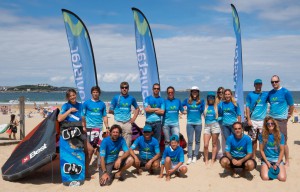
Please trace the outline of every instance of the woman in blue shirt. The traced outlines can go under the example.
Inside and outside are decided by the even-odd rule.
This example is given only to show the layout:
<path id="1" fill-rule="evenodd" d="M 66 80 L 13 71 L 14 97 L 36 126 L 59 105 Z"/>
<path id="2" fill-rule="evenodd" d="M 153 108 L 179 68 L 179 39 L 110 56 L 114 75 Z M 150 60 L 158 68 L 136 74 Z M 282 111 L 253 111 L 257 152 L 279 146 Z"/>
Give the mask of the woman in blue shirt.
<path id="1" fill-rule="evenodd" d="M 195 163 L 199 154 L 200 146 L 200 140 L 202 128 L 202 120 L 201 116 L 203 112 L 204 108 L 204 100 L 200 100 L 200 91 L 198 87 L 197 86 L 193 86 L 190 91 L 190 95 L 189 98 L 185 99 L 182 104 L 183 107 L 186 107 L 187 119 L 187 125 L 186 130 L 187 128 L 188 146 L 188 159 L 187 164 L 194 163 Z M 194 134 L 195 136 L 195 145 L 194 156 L 193 153 L 193 149 L 192 151 L 193 144 Z"/>
<path id="2" fill-rule="evenodd" d="M 64 121 L 71 122 L 78 122 L 82 120 L 81 115 L 82 108 L 82 104 L 77 102 L 76 98 L 77 96 L 76 91 L 73 89 L 69 89 L 66 93 L 66 98 L 68 101 L 67 103 L 63 104 L 60 112 L 57 119 L 60 122 Z"/>
<path id="3" fill-rule="evenodd" d="M 268 174 L 269 170 L 271 167 L 275 170 L 279 168 L 281 170 L 280 171 L 277 177 L 279 181 L 286 181 L 286 172 L 284 164 L 282 160 L 283 159 L 284 151 L 284 135 L 280 132 L 279 127 L 275 120 L 271 117 L 266 117 L 264 120 L 263 124 L 263 128 L 262 135 L 259 135 L 260 150 L 262 158 L 261 173 L 261 178 L 264 180 L 269 180 L 269 176 Z"/>

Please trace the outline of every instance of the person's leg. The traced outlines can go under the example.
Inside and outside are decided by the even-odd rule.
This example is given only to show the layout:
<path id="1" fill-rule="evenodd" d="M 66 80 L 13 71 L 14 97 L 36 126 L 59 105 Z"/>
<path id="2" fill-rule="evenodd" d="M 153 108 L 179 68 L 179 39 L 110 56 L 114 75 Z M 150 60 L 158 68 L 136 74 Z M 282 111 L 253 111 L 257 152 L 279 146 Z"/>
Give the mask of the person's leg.
<path id="1" fill-rule="evenodd" d="M 128 147 L 132 146 L 131 145 L 132 137 L 132 126 L 130 122 L 126 122 L 128 123 L 124 123 L 122 127 L 121 126 L 122 130 L 122 135 L 124 138 Z"/>
<path id="2" fill-rule="evenodd" d="M 177 135 L 179 138 L 179 127 L 177 126 L 171 126 L 171 135 Z"/>
<path id="3" fill-rule="evenodd" d="M 248 160 L 244 163 L 245 165 L 244 171 L 250 172 L 251 171 L 256 168 L 256 161 L 254 159 L 250 159 Z"/>
<path id="4" fill-rule="evenodd" d="M 206 166 L 208 163 L 208 150 L 210 138 L 211 138 L 211 134 L 204 133 L 204 158 Z"/>
<path id="5" fill-rule="evenodd" d="M 281 121 L 276 120 L 276 122 L 277 122 L 281 133 L 284 135 L 285 139 L 284 153 L 285 159 L 285 164 L 288 168 L 289 166 L 289 149 L 287 143 L 287 138 L 288 140 L 287 133 L 287 120 L 279 120 Z"/>
<path id="6" fill-rule="evenodd" d="M 85 140 L 84 143 L 85 160 L 85 177 L 87 178 L 91 178 L 91 173 L 90 175 L 89 167 L 94 151 L 94 149 L 88 141 L 89 140 Z"/>
<path id="7" fill-rule="evenodd" d="M 121 167 L 119 169 L 115 174 L 115 178 L 120 179 L 121 179 L 122 173 L 133 165 L 134 161 L 134 160 L 130 155 L 125 161 L 124 159 L 125 163 L 123 162 L 121 163 Z"/>
<path id="8" fill-rule="evenodd" d="M 200 147 L 201 133 L 202 129 L 202 125 L 194 125 L 195 135 L 195 146 L 194 155 L 193 162 L 195 162 L 199 155 Z"/>
<path id="9" fill-rule="evenodd" d="M 186 174 L 188 170 L 187 166 L 184 165 L 180 167 L 178 171 L 180 174 L 181 175 L 185 175 Z"/>
<path id="10" fill-rule="evenodd" d="M 151 124 L 151 126 L 153 130 L 153 137 L 157 139 L 160 144 L 161 136 L 161 132 L 162 126 L 160 122 L 155 122 L 157 123 Z"/>
<path id="11" fill-rule="evenodd" d="M 193 144 L 194 130 L 193 126 L 191 124 L 187 124 L 186 128 L 187 132 L 188 144 L 188 155 L 187 153 L 188 159 L 188 163 L 190 159 L 191 160 L 193 153 L 192 148 Z"/>
<path id="12" fill-rule="evenodd" d="M 221 130 L 222 128 L 222 132 L 226 143 L 227 138 L 230 136 L 231 132 L 231 127 L 229 126 L 222 125 Z"/>
<path id="13" fill-rule="evenodd" d="M 164 125 L 163 128 L 164 137 L 165 143 L 166 148 L 169 144 L 170 142 L 170 127 L 166 125 Z"/>
<path id="14" fill-rule="evenodd" d="M 261 175 L 262 180 L 266 181 L 270 179 L 269 178 L 268 173 L 269 169 L 266 163 L 262 163 L 261 168 L 260 177 Z"/>
<path id="15" fill-rule="evenodd" d="M 219 133 L 213 133 L 212 136 L 212 155 L 211 164 L 213 164 L 215 162 L 217 153 L 217 148 Z"/>
<path id="16" fill-rule="evenodd" d="M 101 167 L 99 170 L 99 182 L 100 186 L 106 186 L 111 184 L 113 179 L 113 175 L 112 172 L 114 164 L 112 163 L 107 164 L 105 165 L 108 176 L 109 174 L 109 179 L 104 183 L 102 183 L 102 179 L 101 178 L 104 173 L 103 174 Z"/>
<path id="17" fill-rule="evenodd" d="M 286 172 L 285 166 L 282 164 L 280 164 L 279 169 L 280 167 L 280 171 L 277 178 L 278 178 L 279 181 L 281 181 L 285 182 L 287 177 Z"/>
<path id="18" fill-rule="evenodd" d="M 171 168 L 172 163 L 171 162 L 171 158 L 170 157 L 166 157 L 164 167 L 165 165 L 166 175 L 166 181 L 169 181 L 170 180 L 170 176 L 169 171 Z"/>

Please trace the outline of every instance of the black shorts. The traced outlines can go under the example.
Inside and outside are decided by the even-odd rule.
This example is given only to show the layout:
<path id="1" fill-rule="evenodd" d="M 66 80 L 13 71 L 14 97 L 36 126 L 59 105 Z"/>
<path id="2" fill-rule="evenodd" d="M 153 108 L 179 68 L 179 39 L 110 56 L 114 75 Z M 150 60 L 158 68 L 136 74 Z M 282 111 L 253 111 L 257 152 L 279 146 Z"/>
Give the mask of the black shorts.
<path id="1" fill-rule="evenodd" d="M 140 161 L 140 167 L 145 167 L 145 166 L 150 160 L 151 159 L 145 160 L 147 159 L 142 159 L 139 155 L 138 157 Z"/>
<path id="2" fill-rule="evenodd" d="M 17 127 L 15 126 L 13 126 L 11 130 L 12 130 L 12 133 L 17 133 Z"/>
<path id="3" fill-rule="evenodd" d="M 219 161 L 221 162 L 223 158 L 227 158 L 230 162 L 230 167 L 233 168 L 243 168 L 244 170 L 246 162 L 251 161 L 249 160 L 253 161 L 253 162 L 255 166 L 254 168 L 256 168 L 257 164 L 257 162 L 253 159 L 249 159 L 243 162 L 241 166 L 237 166 L 232 163 L 232 159 L 231 161 L 227 156 L 223 156 Z"/>

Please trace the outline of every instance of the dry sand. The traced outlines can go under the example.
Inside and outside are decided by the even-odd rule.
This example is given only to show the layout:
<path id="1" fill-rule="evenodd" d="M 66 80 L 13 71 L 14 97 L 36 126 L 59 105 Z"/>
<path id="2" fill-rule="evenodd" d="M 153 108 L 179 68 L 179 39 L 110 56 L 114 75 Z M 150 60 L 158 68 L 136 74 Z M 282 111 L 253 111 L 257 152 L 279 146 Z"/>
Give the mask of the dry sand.
<path id="1" fill-rule="evenodd" d="M 262 181 L 260 177 L 260 162 L 258 159 L 258 167 L 250 173 L 246 178 L 233 178 L 225 172 L 217 162 L 212 166 L 204 166 L 203 157 L 195 163 L 188 166 L 188 172 L 185 178 L 174 177 L 168 183 L 164 179 L 158 179 L 156 175 L 149 175 L 145 171 L 141 176 L 137 176 L 134 171 L 134 168 L 130 168 L 126 173 L 126 180 L 122 182 L 115 180 L 111 186 L 105 187 L 100 187 L 98 183 L 98 172 L 94 172 L 95 179 L 89 181 L 85 181 L 84 185 L 75 188 L 63 186 L 61 180 L 59 169 L 59 157 L 52 163 L 48 164 L 29 176 L 16 182 L 4 181 L 1 177 L 0 181 L 1 191 L 111 191 L 115 192 L 120 191 L 129 191 L 133 192 L 148 191 L 164 191 L 168 192 L 181 191 L 218 191 L 222 192 L 227 191 L 233 192 L 248 191 L 255 191 L 274 192 L 278 191 L 291 192 L 295 192 L 300 191 L 300 123 L 293 124 L 289 121 L 288 128 L 289 139 L 288 143 L 290 151 L 290 166 L 287 170 L 287 182 L 279 182 L 278 180 L 270 181 Z M 37 124 L 43 120 L 42 116 L 34 111 L 33 118 L 25 118 L 26 128 L 26 134 L 30 132 Z M 0 146 L 0 163 L 1 167 L 8 159 L 16 145 L 11 145 L 7 146 Z M 182 116 L 180 120 L 180 129 L 182 134 L 186 137 L 186 116 Z M 145 116 L 138 116 L 136 123 L 142 128 L 145 121 Z M 4 115 L 0 114 L 0 124 L 9 122 L 9 115 Z M 109 124 L 113 125 L 113 116 L 109 114 Z M 203 152 L 203 138 L 201 135 L 201 152 Z M 0 135 L 0 139 L 7 137 L 6 133 Z M 34 110 L 30 109 L 26 109 L 27 113 Z M 18 109 L 11 110 L 17 113 Z M 19 138 L 19 129 L 18 134 L 17 138 Z M 187 160 L 186 155 L 184 160 Z M 53 175 L 52 173 L 53 166 Z"/>

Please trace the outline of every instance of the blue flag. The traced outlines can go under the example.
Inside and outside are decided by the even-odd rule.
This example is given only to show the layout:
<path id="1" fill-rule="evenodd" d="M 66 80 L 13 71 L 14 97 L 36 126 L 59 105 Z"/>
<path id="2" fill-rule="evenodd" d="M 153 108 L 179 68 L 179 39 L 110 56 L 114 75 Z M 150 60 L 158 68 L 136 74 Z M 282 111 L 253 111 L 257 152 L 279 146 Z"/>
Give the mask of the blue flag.
<path id="1" fill-rule="evenodd" d="M 241 111 L 241 116 L 243 122 L 244 119 L 244 105 L 243 86 L 243 72 L 242 53 L 241 33 L 241 32 L 239 19 L 238 14 L 233 4 L 231 4 L 232 10 L 233 21 L 233 25 L 236 37 L 235 57 L 234 58 L 234 81 L 235 99 L 236 99 Z"/>
<path id="2" fill-rule="evenodd" d="M 150 27 L 148 22 L 146 18 L 142 12 L 136 8 L 132 8 L 133 13 L 134 17 L 135 35 L 136 39 L 136 51 L 139 71 L 140 75 L 141 89 L 142 96 L 144 101 L 147 96 L 152 95 L 152 87 L 154 83 L 159 83 L 159 76 L 156 56 L 154 44 Z"/>
<path id="3" fill-rule="evenodd" d="M 67 35 L 70 49 L 71 56 L 71 60 L 75 82 L 79 95 L 81 99 L 82 103 L 87 100 L 91 98 L 90 91 L 92 87 L 97 85 L 97 76 L 93 51 L 91 42 L 88 31 L 81 19 L 76 15 L 70 11 L 62 9 L 63 16 Z"/>

